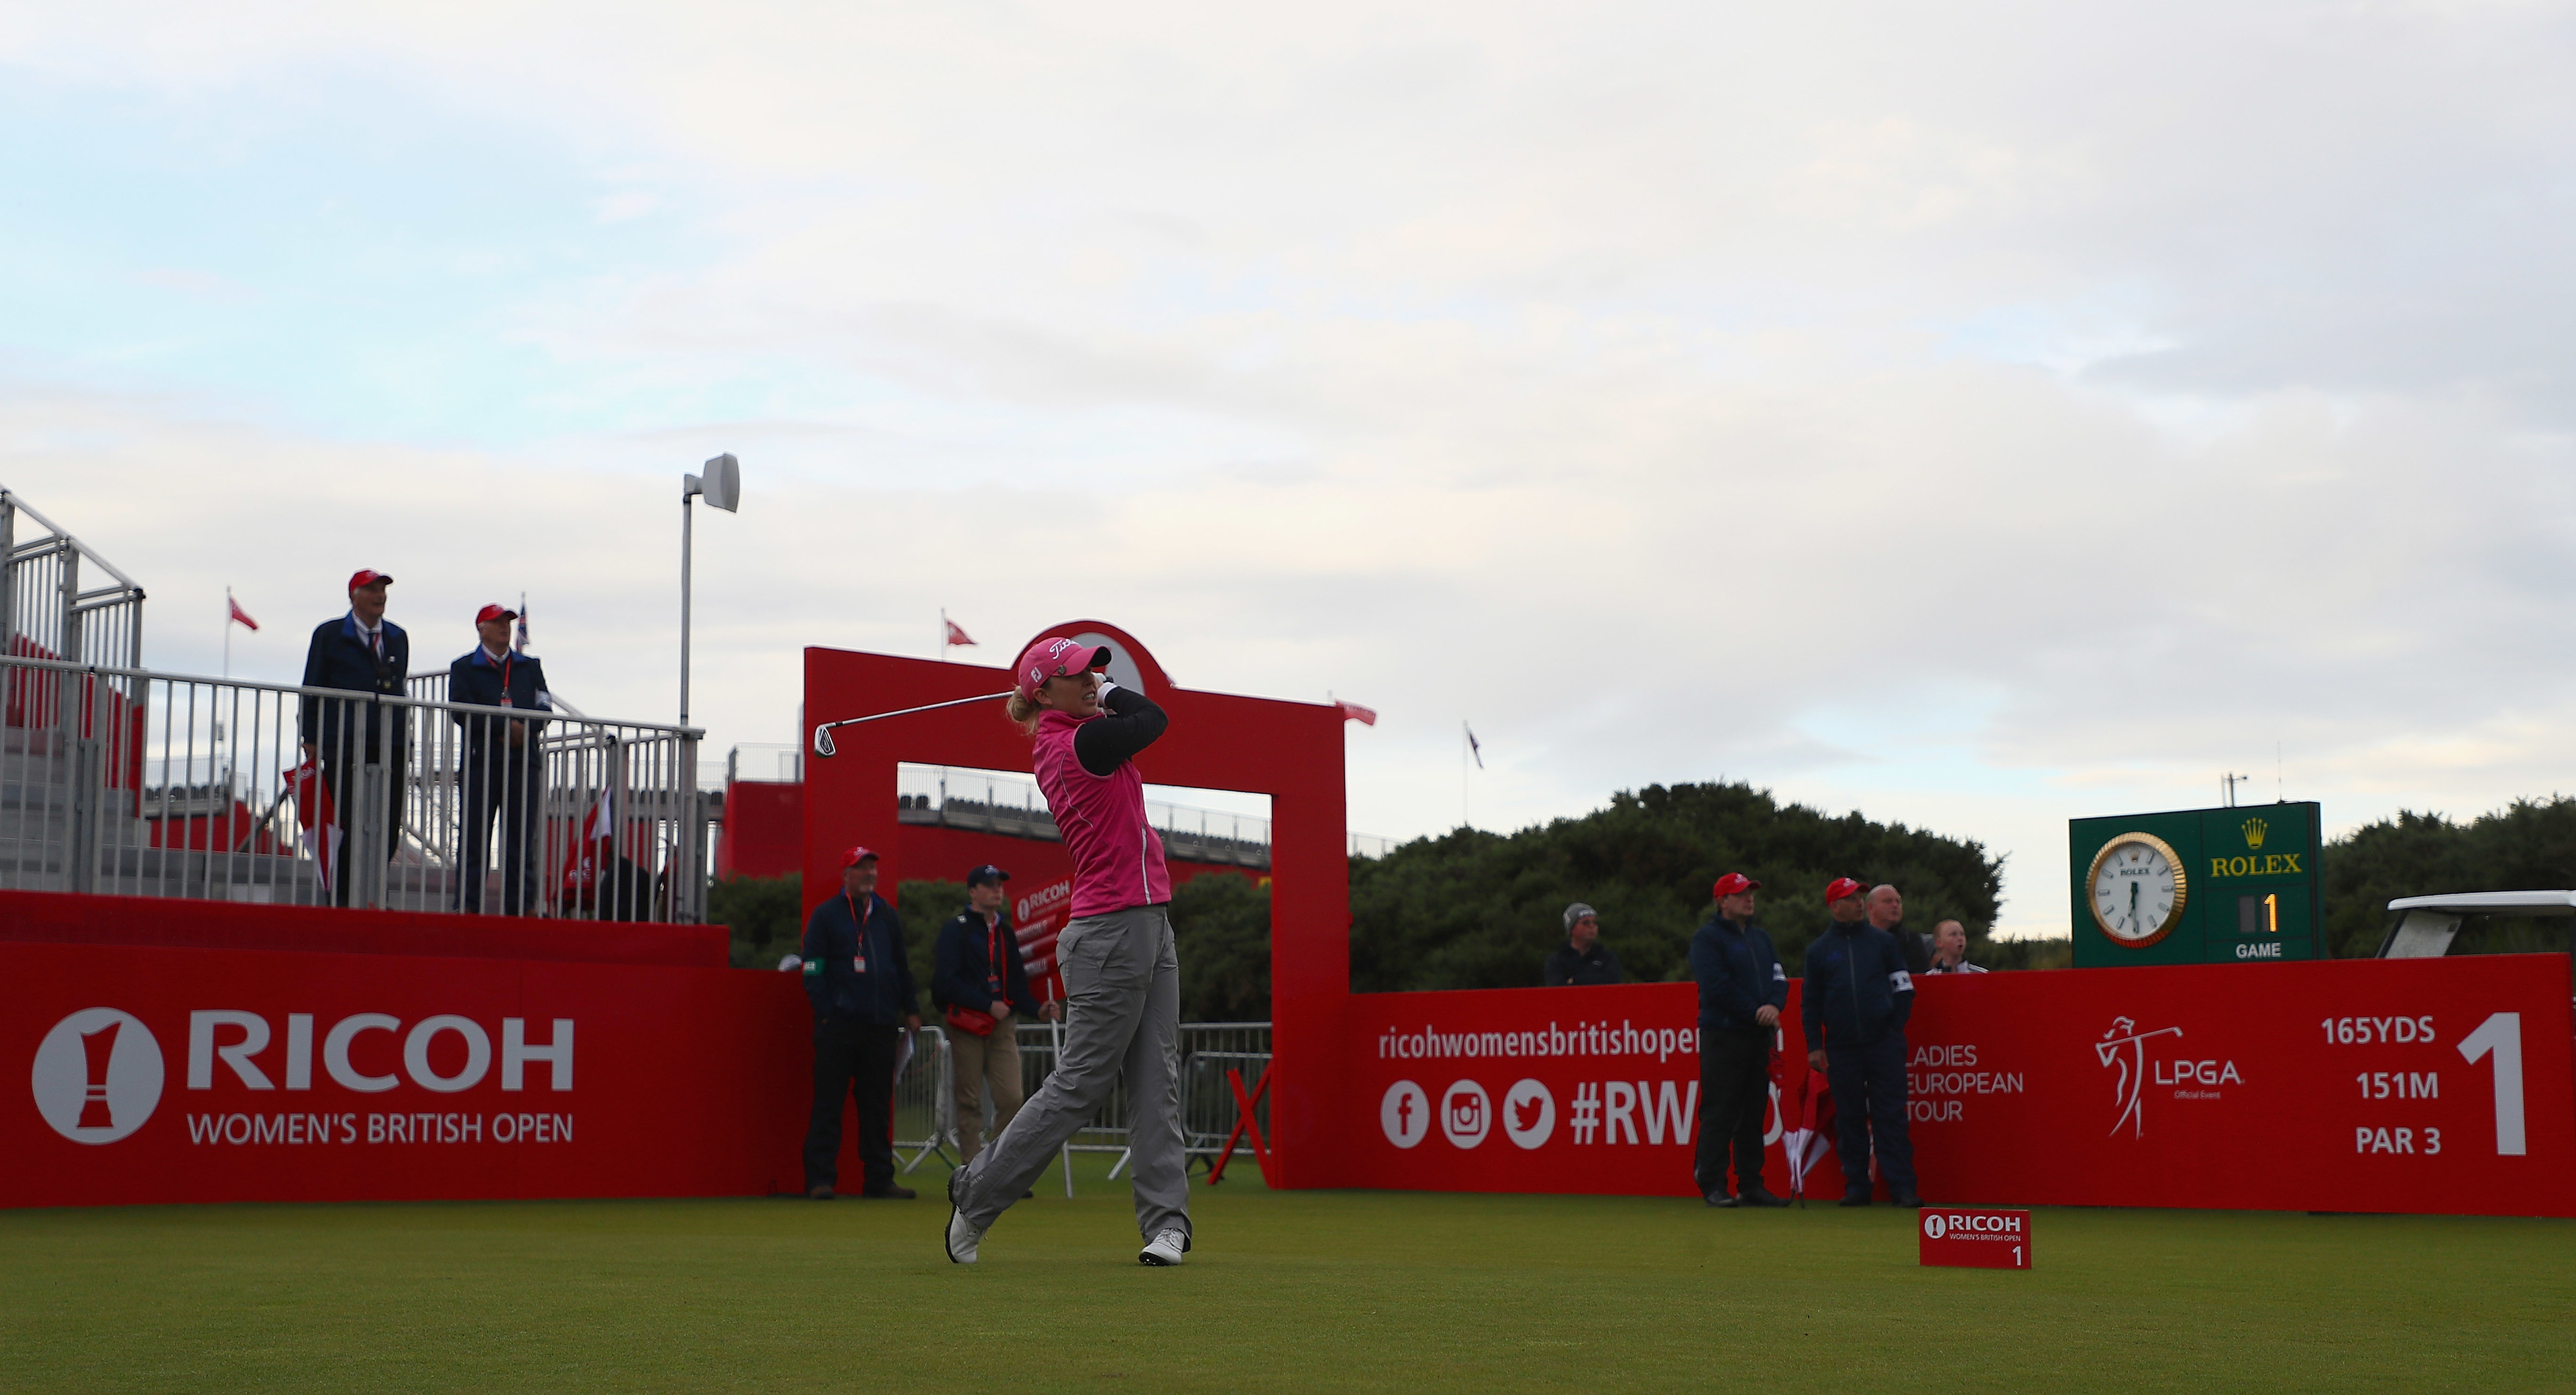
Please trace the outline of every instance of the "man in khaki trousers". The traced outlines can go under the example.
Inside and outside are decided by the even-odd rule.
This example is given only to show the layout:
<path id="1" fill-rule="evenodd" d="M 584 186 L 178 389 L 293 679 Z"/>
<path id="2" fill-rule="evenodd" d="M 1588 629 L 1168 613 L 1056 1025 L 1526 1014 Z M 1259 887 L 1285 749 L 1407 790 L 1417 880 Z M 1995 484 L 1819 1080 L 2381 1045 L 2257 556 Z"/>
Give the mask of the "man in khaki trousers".
<path id="1" fill-rule="evenodd" d="M 1009 873 L 989 863 L 973 870 L 968 877 L 969 908 L 942 925 L 936 944 L 931 993 L 950 1046 L 954 1085 L 954 1114 L 961 1167 L 982 1149 L 982 1097 L 989 1088 L 993 1104 L 995 1135 L 1008 1125 L 1024 1101 L 1016 1028 L 1022 1018 L 1054 1019 L 1060 1010 L 1058 1003 L 1037 1004 L 1031 994 L 1015 933 L 1003 914 Z"/>

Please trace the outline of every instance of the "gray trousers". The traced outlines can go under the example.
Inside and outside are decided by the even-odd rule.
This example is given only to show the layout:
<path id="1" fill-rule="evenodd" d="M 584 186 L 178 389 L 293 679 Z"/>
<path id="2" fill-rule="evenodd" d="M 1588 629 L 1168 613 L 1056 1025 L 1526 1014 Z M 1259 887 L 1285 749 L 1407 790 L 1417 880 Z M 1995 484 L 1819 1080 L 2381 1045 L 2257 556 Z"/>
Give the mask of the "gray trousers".
<path id="1" fill-rule="evenodd" d="M 1133 1192 L 1140 1235 L 1149 1240 L 1166 1227 L 1190 1232 L 1181 1112 L 1178 1039 L 1178 966 L 1167 908 L 1158 904 L 1073 920 L 1058 939 L 1057 956 L 1066 985 L 1067 1019 L 1061 1056 L 1042 1085 L 994 1141 L 959 1171 L 951 1194 L 970 1225 L 985 1229 L 1033 1184 L 1073 1133 L 1093 1118 L 1123 1074 L 1127 1087 Z"/>

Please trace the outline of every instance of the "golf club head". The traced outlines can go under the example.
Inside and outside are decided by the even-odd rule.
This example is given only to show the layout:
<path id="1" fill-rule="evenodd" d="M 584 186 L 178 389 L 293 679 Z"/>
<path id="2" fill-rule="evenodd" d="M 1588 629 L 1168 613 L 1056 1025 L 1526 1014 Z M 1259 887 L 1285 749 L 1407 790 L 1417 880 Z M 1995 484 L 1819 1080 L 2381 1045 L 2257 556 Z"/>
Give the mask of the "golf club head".
<path id="1" fill-rule="evenodd" d="M 816 727 L 813 734 L 812 743 L 814 752 L 818 757 L 831 758 L 837 753 L 828 725 Z"/>

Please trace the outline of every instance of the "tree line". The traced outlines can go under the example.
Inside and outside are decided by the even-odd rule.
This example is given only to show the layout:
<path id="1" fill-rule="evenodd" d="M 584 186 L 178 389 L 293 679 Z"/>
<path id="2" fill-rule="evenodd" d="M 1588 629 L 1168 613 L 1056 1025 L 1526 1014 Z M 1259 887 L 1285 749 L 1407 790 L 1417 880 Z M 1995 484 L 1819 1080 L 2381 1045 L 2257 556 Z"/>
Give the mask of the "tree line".
<path id="1" fill-rule="evenodd" d="M 1907 928 L 1926 933 L 1940 919 L 1959 919 L 1970 933 L 1970 960 L 1990 969 L 2052 969 L 2072 963 L 2069 939 L 1993 940 L 2004 860 L 1976 841 L 1789 804 L 1745 783 L 1659 785 L 1615 794 L 1603 809 L 1506 834 L 1463 828 L 1350 862 L 1352 984 L 1360 992 L 1533 986 L 1545 956 L 1564 940 L 1562 910 L 1574 900 L 1592 905 L 1631 982 L 1686 980 L 1688 937 L 1715 909 L 1708 890 L 1724 871 L 1743 871 L 1763 881 L 1758 919 L 1772 934 L 1788 973 L 1802 975 L 1804 950 L 1830 923 L 1820 892 L 1837 875 L 1897 885 L 1906 898 Z M 2335 958 L 2375 953 L 2392 898 L 2440 892 L 2576 887 L 2576 797 L 2550 796 L 2461 822 L 2405 811 L 2328 842 L 2321 857 L 2326 951 Z M 1211 873 L 1178 886 L 1172 907 L 1188 1021 L 1268 1019 L 1270 892 L 1250 877 Z M 797 945 L 797 878 L 718 882 L 710 899 L 710 921 L 731 926 L 735 965 L 768 968 Z M 926 990 L 936 927 L 966 903 L 962 883 L 907 879 L 899 888 L 916 974 Z M 2569 921 L 2501 924 L 2462 945 L 2485 950 L 2568 949 Z"/>

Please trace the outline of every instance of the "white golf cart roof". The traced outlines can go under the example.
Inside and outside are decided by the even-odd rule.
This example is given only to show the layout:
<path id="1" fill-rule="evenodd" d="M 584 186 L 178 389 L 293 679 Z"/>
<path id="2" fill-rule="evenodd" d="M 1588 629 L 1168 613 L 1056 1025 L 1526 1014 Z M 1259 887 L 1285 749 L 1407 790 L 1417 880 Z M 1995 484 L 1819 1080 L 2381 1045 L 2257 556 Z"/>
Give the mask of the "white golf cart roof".
<path id="1" fill-rule="evenodd" d="M 2533 890 L 2529 891 L 2474 892 L 2398 898 L 2387 904 L 2395 920 L 2378 950 L 2377 958 L 2444 957 L 2464 918 L 2475 915 L 2576 916 L 2576 890 Z"/>

